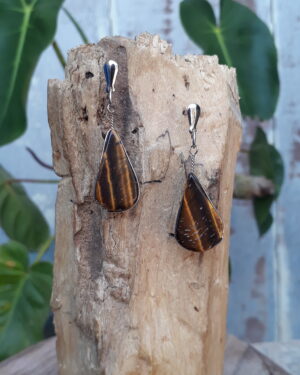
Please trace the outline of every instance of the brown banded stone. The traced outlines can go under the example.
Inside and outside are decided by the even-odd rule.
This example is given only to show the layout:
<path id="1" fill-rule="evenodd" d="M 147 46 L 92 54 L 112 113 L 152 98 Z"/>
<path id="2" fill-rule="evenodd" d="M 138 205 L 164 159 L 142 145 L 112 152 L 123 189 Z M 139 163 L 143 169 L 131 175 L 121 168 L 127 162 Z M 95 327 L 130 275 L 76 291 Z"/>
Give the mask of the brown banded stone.
<path id="1" fill-rule="evenodd" d="M 176 223 L 175 236 L 179 244 L 188 250 L 200 252 L 210 249 L 218 244 L 223 239 L 223 223 L 217 211 L 195 175 L 191 172 L 188 177 L 182 201 L 179 210 Z"/>
<path id="2" fill-rule="evenodd" d="M 127 210 L 134 206 L 138 199 L 139 195 L 139 186 L 137 178 L 125 149 L 120 138 L 114 129 L 111 129 L 107 134 L 105 139 L 103 152 L 100 164 L 96 185 L 96 198 L 103 207 L 109 211 L 114 212 L 118 212 Z"/>

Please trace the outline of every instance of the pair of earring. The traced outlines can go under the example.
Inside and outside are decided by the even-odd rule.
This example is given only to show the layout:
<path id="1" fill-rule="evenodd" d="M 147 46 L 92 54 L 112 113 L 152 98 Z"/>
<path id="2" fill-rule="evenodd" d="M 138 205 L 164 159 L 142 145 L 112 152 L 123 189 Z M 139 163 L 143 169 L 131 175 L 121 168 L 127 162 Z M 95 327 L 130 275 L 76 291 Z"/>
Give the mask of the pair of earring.
<path id="1" fill-rule="evenodd" d="M 188 175 L 186 185 L 180 207 L 177 216 L 175 231 L 175 237 L 179 244 L 188 250 L 200 252 L 207 250 L 215 246 L 222 240 L 223 234 L 223 223 L 216 209 L 194 173 L 195 157 L 198 151 L 196 144 L 196 128 L 200 115 L 200 108 L 198 104 L 190 104 L 187 110 L 190 125 L 189 130 L 192 140 L 192 144 L 190 150 L 191 170 Z M 110 60 L 104 66 L 104 71 L 107 84 L 106 91 L 108 95 L 108 104 L 107 109 L 111 116 L 111 128 L 107 133 L 105 138 L 96 185 L 96 198 L 102 207 L 111 212 L 123 212 L 133 207 L 137 202 L 139 198 L 139 185 L 137 177 L 123 144 L 113 125 L 114 109 L 112 105 L 112 94 L 115 90 L 115 83 L 118 70 L 118 64 L 114 61 Z"/>

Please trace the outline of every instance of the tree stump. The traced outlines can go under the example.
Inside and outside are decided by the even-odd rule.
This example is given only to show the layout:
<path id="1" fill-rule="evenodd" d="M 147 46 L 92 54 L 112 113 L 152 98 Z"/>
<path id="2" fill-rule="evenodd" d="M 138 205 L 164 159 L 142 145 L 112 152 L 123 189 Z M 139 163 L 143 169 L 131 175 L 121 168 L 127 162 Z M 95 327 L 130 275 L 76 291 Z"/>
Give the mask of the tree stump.
<path id="1" fill-rule="evenodd" d="M 231 207 L 235 164 L 241 136 L 240 117 L 235 71 L 219 64 L 216 56 L 173 56 L 170 45 L 156 36 L 142 34 L 133 41 L 122 37 L 103 38 L 99 44 L 81 46 L 69 52 L 65 81 L 49 80 L 48 107 L 55 172 L 62 178 L 59 184 L 56 208 L 56 247 L 52 301 L 57 337 L 57 350 L 60 374 L 77 375 L 101 374 L 110 375 L 169 375 L 221 375 L 224 351 L 228 281 L 228 251 Z M 202 112 L 198 125 L 197 142 L 199 149 L 196 159 L 195 172 L 217 206 L 224 222 L 225 236 L 220 245 L 204 254 L 187 251 L 178 244 L 173 235 L 177 213 L 185 185 L 185 167 L 191 142 L 185 108 L 194 101 L 201 106 Z M 108 213 L 101 208 L 94 198 L 95 186 L 103 144 L 103 136 L 109 128 L 103 64 L 110 59 L 117 61 L 119 65 L 114 102 L 116 108 L 115 127 L 120 135 L 140 181 L 141 191 L 140 200 L 134 208 L 124 213 Z"/>

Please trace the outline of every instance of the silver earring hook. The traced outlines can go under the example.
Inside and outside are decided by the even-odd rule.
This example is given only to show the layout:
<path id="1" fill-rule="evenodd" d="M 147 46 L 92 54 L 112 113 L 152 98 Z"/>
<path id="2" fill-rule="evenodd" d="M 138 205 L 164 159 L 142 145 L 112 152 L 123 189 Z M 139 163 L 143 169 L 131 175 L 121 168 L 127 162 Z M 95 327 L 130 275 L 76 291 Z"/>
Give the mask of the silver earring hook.
<path id="1" fill-rule="evenodd" d="M 109 102 L 107 106 L 107 110 L 110 114 L 110 124 L 112 130 L 114 127 L 114 114 L 115 110 L 112 104 L 112 94 L 115 90 L 115 85 L 116 79 L 118 72 L 118 63 L 112 60 L 109 60 L 108 62 L 104 64 L 104 71 L 106 82 L 106 91 L 108 95 L 108 100 Z"/>
<path id="2" fill-rule="evenodd" d="M 192 139 L 192 148 L 196 148 L 196 135 L 197 125 L 200 115 L 201 109 L 200 111 L 200 106 L 197 104 L 190 104 L 187 109 L 189 124 L 189 131 L 191 135 Z"/>
<path id="3" fill-rule="evenodd" d="M 108 93 L 109 103 L 110 105 L 112 102 L 112 94 L 115 90 L 115 85 L 116 79 L 118 72 L 118 66 L 117 62 L 113 61 L 114 60 L 109 60 L 108 62 L 104 64 L 104 70 L 106 81 L 106 92 Z"/>

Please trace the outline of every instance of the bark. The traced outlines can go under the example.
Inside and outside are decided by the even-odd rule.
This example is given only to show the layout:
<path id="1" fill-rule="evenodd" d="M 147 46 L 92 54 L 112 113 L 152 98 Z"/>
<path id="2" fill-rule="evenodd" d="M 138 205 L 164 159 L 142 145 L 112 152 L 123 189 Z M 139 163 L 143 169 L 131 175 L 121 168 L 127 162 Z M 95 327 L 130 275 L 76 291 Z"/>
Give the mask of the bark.
<path id="1" fill-rule="evenodd" d="M 66 68 L 66 80 L 49 80 L 48 107 L 55 172 L 63 178 L 59 184 L 56 208 L 56 248 L 52 307 L 54 311 L 57 336 L 57 349 L 60 374 L 152 375 L 156 374 L 205 375 L 221 375 L 224 351 L 228 281 L 228 253 L 231 205 L 235 164 L 241 136 L 240 117 L 235 71 L 219 64 L 215 56 L 173 56 L 170 45 L 156 36 L 141 34 L 135 41 L 120 37 L 104 38 L 99 44 L 82 46 L 70 51 Z M 203 255 L 190 252 L 179 246 L 173 236 L 176 217 L 185 184 L 185 166 L 191 142 L 187 118 L 184 114 L 185 107 L 194 101 L 202 107 L 197 136 L 198 150 L 195 172 L 217 206 L 225 224 L 225 236 L 221 244 Z M 113 101 L 116 107 L 115 127 L 122 139 L 140 181 L 141 195 L 137 206 L 124 213 L 106 213 L 94 199 L 95 184 L 103 143 L 103 135 L 109 128 L 109 117 L 106 112 L 106 100 L 103 64 L 110 59 L 116 60 L 120 66 Z"/>

